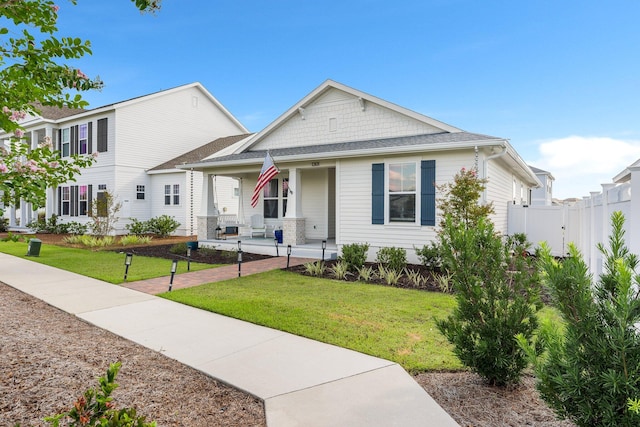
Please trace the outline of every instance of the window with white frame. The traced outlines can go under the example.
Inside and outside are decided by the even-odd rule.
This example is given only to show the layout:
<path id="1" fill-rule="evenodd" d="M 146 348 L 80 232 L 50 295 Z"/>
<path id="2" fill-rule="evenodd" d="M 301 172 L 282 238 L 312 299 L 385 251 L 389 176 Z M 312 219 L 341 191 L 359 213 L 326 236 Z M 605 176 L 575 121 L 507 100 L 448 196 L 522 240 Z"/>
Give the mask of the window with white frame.
<path id="1" fill-rule="evenodd" d="M 79 145 L 78 150 L 79 148 L 79 154 L 87 154 L 88 152 L 88 125 L 86 124 L 81 124 L 78 128 L 78 139 Z"/>
<path id="2" fill-rule="evenodd" d="M 60 140 L 61 156 L 64 157 L 69 157 L 70 155 L 70 128 L 65 128 L 61 130 L 61 142 Z"/>
<path id="3" fill-rule="evenodd" d="M 416 222 L 417 183 L 417 169 L 415 161 L 410 163 L 395 163 L 389 164 L 388 173 L 388 190 L 389 222 L 412 223 Z"/>
<path id="4" fill-rule="evenodd" d="M 64 215 L 70 215 L 70 202 L 71 196 L 70 191 L 70 187 L 62 187 L 61 190 L 61 214 Z"/>
<path id="5" fill-rule="evenodd" d="M 85 216 L 87 215 L 88 207 L 88 186 L 86 185 L 81 185 L 77 188 L 79 189 L 78 198 L 78 206 L 79 210 L 78 212 L 80 216 Z"/>
<path id="6" fill-rule="evenodd" d="M 136 199 L 139 200 L 144 200 L 145 198 L 145 186 L 143 185 L 137 185 L 136 188 Z"/>
<path id="7" fill-rule="evenodd" d="M 164 205 L 180 205 L 180 187 L 178 183 L 173 185 L 164 185 Z"/>
<path id="8" fill-rule="evenodd" d="M 263 189 L 263 207 L 264 218 L 277 219 L 279 211 L 278 208 L 279 201 L 278 198 L 279 194 L 278 187 L 278 179 L 272 179 Z"/>

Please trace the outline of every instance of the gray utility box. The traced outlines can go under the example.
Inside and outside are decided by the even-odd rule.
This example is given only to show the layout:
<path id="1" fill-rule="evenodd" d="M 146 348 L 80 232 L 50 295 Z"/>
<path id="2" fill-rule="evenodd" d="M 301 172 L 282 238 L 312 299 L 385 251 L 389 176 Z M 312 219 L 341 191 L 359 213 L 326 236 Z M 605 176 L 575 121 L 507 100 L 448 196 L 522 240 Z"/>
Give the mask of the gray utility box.
<path id="1" fill-rule="evenodd" d="M 42 243 L 41 239 L 34 238 L 30 240 L 29 239 L 28 247 L 27 256 L 39 256 L 40 251 Z"/>

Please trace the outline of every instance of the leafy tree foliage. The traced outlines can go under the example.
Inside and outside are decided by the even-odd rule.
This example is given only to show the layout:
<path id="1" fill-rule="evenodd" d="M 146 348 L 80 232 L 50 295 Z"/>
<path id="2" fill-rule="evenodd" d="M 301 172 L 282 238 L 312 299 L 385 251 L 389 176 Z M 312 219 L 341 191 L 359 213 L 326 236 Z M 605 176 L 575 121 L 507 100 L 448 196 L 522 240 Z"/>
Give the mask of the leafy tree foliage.
<path id="1" fill-rule="evenodd" d="M 28 141 L 21 141 L 25 133 L 19 123 L 30 115 L 38 115 L 42 106 L 81 108 L 88 104 L 81 98 L 80 92 L 99 88 L 103 85 L 98 77 L 92 78 L 67 63 L 91 53 L 90 42 L 72 37 L 55 37 L 58 30 L 56 25 L 60 7 L 51 0 L 0 0 L 0 129 L 14 137 L 10 147 L 3 147 L 0 156 L 0 191 L 9 202 L 23 199 L 40 207 L 44 204 L 46 189 L 70 180 L 79 173 L 81 168 L 90 166 L 94 160 L 88 156 L 73 156 L 68 159 L 59 159 L 49 141 L 35 141 L 40 145 L 32 151 L 27 145 Z M 160 8 L 160 0 L 131 0 L 140 11 L 152 12 Z M 69 0 L 69 4 L 75 5 L 78 0 Z"/>
<path id="2" fill-rule="evenodd" d="M 478 205 L 479 196 L 484 189 L 484 182 L 473 173 L 462 170 L 448 188 L 444 206 L 445 215 L 439 235 L 443 267 L 448 271 L 456 294 L 457 307 L 448 318 L 437 322 L 438 329 L 454 346 L 454 352 L 464 364 L 483 377 L 492 385 L 501 386 L 518 382 L 528 363 L 527 355 L 519 346 L 515 336 L 521 336 L 526 342 L 530 342 L 538 325 L 536 313 L 542 306 L 540 298 L 540 282 L 530 257 L 526 256 L 523 244 L 514 249 L 511 242 L 508 246 L 496 231 L 488 216 L 491 211 L 490 207 Z"/>
<path id="3" fill-rule="evenodd" d="M 640 322 L 639 277 L 636 271 L 638 260 L 636 255 L 630 253 L 624 243 L 624 217 L 620 211 L 612 215 L 612 230 L 608 250 L 599 244 L 600 250 L 605 257 L 604 272 L 594 284 L 580 253 L 575 246 L 570 245 L 570 256 L 562 261 L 554 260 L 547 245 L 541 250 L 541 262 L 544 272 L 544 280 L 550 291 L 555 304 L 561 312 L 565 325 L 564 331 L 560 331 L 547 324 L 543 328 L 539 336 L 546 352 L 541 353 L 524 344 L 535 364 L 538 387 L 543 398 L 561 418 L 568 418 L 579 426 L 640 426 L 640 415 L 629 407 L 629 399 L 640 397 L 640 337 L 638 329 Z"/>

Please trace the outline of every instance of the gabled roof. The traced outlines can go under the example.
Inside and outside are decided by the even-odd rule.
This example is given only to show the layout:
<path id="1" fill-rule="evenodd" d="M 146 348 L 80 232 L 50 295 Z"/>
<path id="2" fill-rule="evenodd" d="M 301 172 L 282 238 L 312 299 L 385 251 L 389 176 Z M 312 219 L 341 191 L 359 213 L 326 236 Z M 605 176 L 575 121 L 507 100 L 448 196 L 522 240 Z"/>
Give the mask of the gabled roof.
<path id="1" fill-rule="evenodd" d="M 176 169 L 176 166 L 200 161 L 205 158 L 220 151 L 249 136 L 250 133 L 219 138 L 204 145 L 188 152 L 148 170 L 147 172 L 165 170 Z"/>
<path id="2" fill-rule="evenodd" d="M 105 105 L 91 109 L 81 109 L 75 110 L 67 108 L 63 108 L 43 106 L 38 106 L 42 113 L 40 117 L 28 121 L 35 122 L 42 120 L 61 121 L 73 120 L 92 115 L 109 111 L 151 99 L 194 87 L 199 89 L 216 107 L 244 132 L 250 132 L 199 82 L 194 82 L 189 84 L 179 86 L 169 89 L 158 91 L 153 93 L 135 97 L 114 103 Z M 24 123 L 28 125 L 32 123 Z"/>
<path id="3" fill-rule="evenodd" d="M 504 143 L 504 139 L 484 135 L 465 132 L 458 132 L 454 133 L 442 132 L 442 133 L 408 136 L 331 144 L 282 148 L 269 150 L 274 161 L 283 160 L 314 159 L 320 158 L 327 159 L 379 154 L 381 152 L 388 152 L 390 148 L 395 152 L 404 152 L 419 151 L 427 149 L 441 150 L 488 145 L 498 145 Z M 254 164 L 262 162 L 267 150 L 248 150 L 243 152 L 185 164 L 179 168 L 203 168 L 234 164 Z"/>
<path id="4" fill-rule="evenodd" d="M 288 110 L 265 128 L 251 138 L 235 152 L 238 153 L 248 150 L 274 131 L 293 116 L 299 114 L 300 110 L 305 108 L 330 90 L 337 89 L 360 99 L 363 104 L 368 102 L 376 104 L 430 125 L 440 129 L 444 132 L 462 132 L 462 130 L 442 122 L 374 96 L 329 79 L 324 82 L 310 93 L 295 104 Z"/>
<path id="5" fill-rule="evenodd" d="M 56 120 L 79 114 L 85 111 L 84 109 L 74 109 L 66 107 L 56 107 L 50 106 L 36 105 L 36 107 L 40 112 L 40 116 L 44 119 L 52 120 Z"/>
<path id="6" fill-rule="evenodd" d="M 540 169 L 533 166 L 529 165 L 529 168 L 537 175 L 546 175 L 550 177 L 550 179 L 555 180 L 555 179 L 551 173 L 545 170 Z"/>

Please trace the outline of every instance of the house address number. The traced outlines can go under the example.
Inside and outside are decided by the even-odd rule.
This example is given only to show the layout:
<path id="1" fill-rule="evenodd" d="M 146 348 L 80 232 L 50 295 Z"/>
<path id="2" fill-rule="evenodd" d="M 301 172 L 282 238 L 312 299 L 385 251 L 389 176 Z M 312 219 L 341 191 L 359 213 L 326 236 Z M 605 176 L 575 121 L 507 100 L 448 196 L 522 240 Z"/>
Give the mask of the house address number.
<path id="1" fill-rule="evenodd" d="M 313 167 L 321 165 L 320 164 L 320 162 L 312 162 L 311 164 Z"/>

